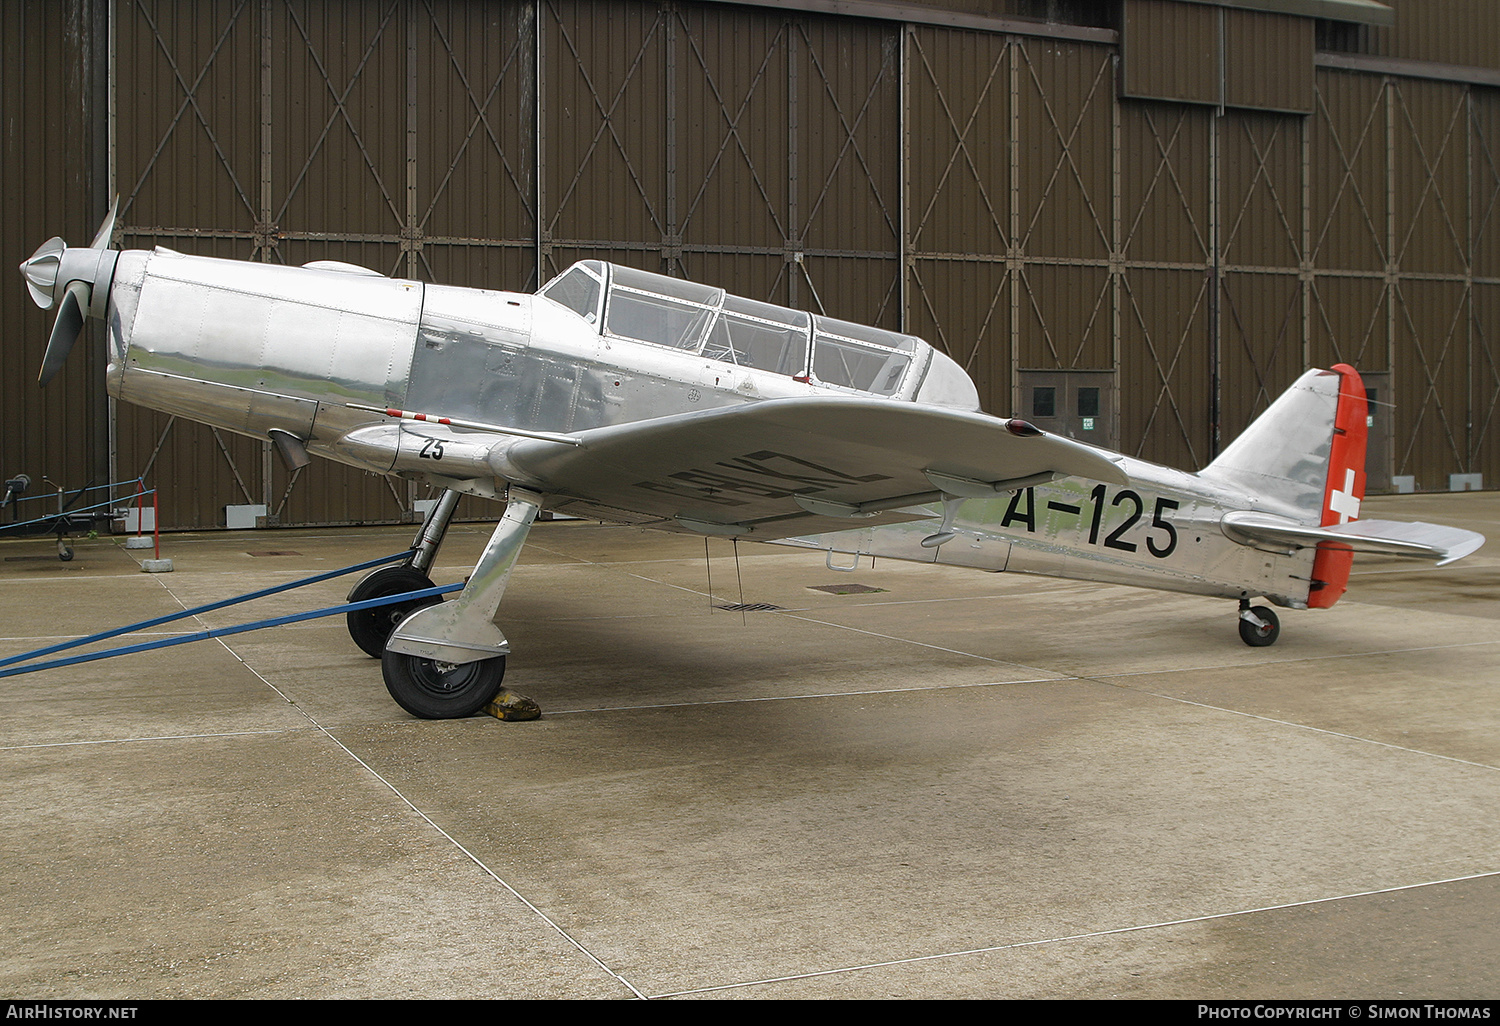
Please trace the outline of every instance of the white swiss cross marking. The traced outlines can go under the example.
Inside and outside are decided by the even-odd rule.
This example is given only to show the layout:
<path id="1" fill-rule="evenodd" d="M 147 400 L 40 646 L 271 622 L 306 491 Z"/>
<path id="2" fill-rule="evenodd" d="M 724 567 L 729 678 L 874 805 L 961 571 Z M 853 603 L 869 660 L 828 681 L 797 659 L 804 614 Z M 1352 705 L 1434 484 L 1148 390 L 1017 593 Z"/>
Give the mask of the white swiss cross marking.
<path id="1" fill-rule="evenodd" d="M 1330 496 L 1328 504 L 1330 510 L 1339 515 L 1339 523 L 1344 524 L 1358 517 L 1360 506 L 1360 499 L 1354 496 L 1355 471 L 1347 468 L 1345 472 L 1344 490 L 1334 490 Z"/>

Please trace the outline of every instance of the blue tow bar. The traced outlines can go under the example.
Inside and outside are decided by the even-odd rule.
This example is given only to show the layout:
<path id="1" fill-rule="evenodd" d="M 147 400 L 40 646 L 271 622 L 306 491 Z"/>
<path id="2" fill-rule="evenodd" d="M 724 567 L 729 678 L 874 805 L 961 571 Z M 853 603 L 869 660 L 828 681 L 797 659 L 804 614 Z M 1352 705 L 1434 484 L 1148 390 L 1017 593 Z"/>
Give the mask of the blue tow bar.
<path id="1" fill-rule="evenodd" d="M 254 600 L 408 558 L 415 550 L 401 552 L 292 582 L 60 643 L 0 660 L 0 678 L 227 636 L 307 620 L 423 598 L 438 596 L 461 589 L 463 584 L 459 583 L 344 604 L 308 612 L 286 615 L 223 628 L 218 628 L 39 663 L 28 663 L 33 659 L 234 605 Z"/>

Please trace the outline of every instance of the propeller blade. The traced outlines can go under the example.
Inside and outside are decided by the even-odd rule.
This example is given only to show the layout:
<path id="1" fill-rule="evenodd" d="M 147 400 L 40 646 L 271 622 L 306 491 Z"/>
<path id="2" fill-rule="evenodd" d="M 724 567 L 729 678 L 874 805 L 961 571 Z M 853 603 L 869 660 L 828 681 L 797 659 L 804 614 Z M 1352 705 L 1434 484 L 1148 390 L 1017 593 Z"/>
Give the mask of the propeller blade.
<path id="1" fill-rule="evenodd" d="M 76 280 L 68 288 L 59 306 L 58 314 L 48 342 L 38 380 L 40 386 L 45 386 L 63 366 L 72 348 L 82 331 L 90 296 L 89 286 Z"/>
<path id="2" fill-rule="evenodd" d="M 107 249 L 112 248 L 112 235 L 116 224 L 119 202 L 119 195 L 115 194 L 108 213 L 90 245 L 91 249 Z"/>

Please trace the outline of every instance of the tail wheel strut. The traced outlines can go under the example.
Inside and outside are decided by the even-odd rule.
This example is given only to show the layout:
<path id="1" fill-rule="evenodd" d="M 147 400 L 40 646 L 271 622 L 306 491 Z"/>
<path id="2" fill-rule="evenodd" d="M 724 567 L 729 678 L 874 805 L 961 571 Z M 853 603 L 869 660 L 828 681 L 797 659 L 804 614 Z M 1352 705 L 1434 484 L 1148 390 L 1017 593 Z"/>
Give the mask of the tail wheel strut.
<path id="1" fill-rule="evenodd" d="M 1280 630 L 1279 619 L 1273 610 L 1265 606 L 1250 606 L 1247 600 L 1241 600 L 1239 616 L 1239 631 L 1242 642 L 1253 647 L 1265 647 L 1274 644 L 1278 639 Z"/>

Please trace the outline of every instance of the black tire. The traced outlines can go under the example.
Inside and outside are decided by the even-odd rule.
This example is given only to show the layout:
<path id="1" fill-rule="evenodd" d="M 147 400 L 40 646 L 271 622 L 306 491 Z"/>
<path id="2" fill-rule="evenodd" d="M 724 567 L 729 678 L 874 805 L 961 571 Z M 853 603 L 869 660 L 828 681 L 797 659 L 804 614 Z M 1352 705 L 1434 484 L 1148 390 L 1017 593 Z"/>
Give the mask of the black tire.
<path id="1" fill-rule="evenodd" d="M 1242 618 L 1239 622 L 1239 633 L 1245 644 L 1254 647 L 1265 647 L 1274 644 L 1279 636 L 1280 627 L 1278 617 L 1270 608 L 1263 606 L 1255 606 L 1249 611 L 1265 622 L 1266 626 L 1262 628 Z"/>
<path id="2" fill-rule="evenodd" d="M 349 612 L 346 616 L 348 631 L 355 644 L 370 657 L 381 658 L 387 643 L 396 626 L 412 612 L 442 600 L 434 596 L 425 598 Z M 377 570 L 359 582 L 349 593 L 348 601 L 352 602 L 395 595 L 434 587 L 433 582 L 426 575 L 407 566 L 394 566 Z"/>
<path id="3" fill-rule="evenodd" d="M 448 664 L 387 650 L 382 657 L 383 678 L 393 699 L 410 714 L 425 719 L 445 719 L 471 716 L 493 701 L 500 690 L 504 677 L 506 658 L 501 656 L 464 664 Z"/>

